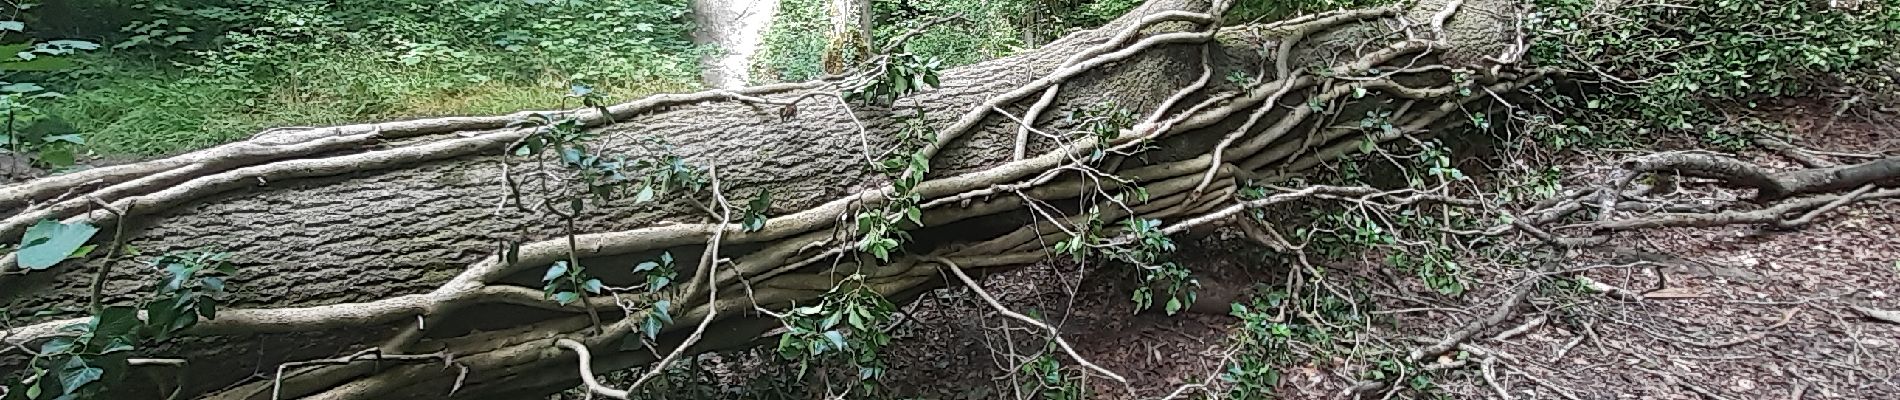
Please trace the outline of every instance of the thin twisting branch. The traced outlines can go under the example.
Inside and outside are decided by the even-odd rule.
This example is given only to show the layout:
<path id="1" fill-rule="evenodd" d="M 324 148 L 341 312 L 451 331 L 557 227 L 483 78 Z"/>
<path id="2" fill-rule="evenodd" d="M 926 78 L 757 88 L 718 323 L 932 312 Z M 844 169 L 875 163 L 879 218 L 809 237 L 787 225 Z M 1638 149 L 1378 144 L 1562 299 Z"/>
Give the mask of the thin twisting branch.
<path id="1" fill-rule="evenodd" d="M 557 346 L 572 351 L 577 354 L 579 373 L 584 384 L 591 393 L 615 399 L 629 399 L 629 392 L 604 385 L 597 380 L 592 367 L 592 355 L 586 345 L 572 339 L 562 338 L 556 341 Z"/>
<path id="2" fill-rule="evenodd" d="M 693 286 L 697 288 L 703 288 L 708 297 L 707 305 L 717 305 L 717 288 L 712 287 L 717 281 L 717 267 L 720 244 L 730 220 L 731 206 L 720 192 L 716 168 L 709 168 L 709 175 L 715 198 L 721 208 L 721 218 L 718 229 L 714 231 L 701 258 L 699 269 L 706 278 Z M 655 363 L 653 367 L 639 377 L 630 387 L 635 389 L 664 372 L 665 368 L 678 358 L 701 339 L 717 313 L 717 307 L 707 307 L 707 312 L 693 332 L 665 357 Z"/>

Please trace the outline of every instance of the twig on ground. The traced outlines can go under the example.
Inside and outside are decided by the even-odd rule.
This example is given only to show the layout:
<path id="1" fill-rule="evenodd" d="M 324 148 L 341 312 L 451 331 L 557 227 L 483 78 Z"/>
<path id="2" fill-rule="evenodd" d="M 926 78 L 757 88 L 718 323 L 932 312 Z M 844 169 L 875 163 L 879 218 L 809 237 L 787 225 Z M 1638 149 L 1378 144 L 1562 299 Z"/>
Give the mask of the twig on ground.
<path id="1" fill-rule="evenodd" d="M 1068 342 L 1061 337 L 1059 329 L 1022 314 L 1010 310 L 983 289 L 980 284 L 970 277 L 955 263 L 943 257 L 931 257 L 931 261 L 939 264 L 954 275 L 980 298 L 1001 314 L 1005 316 L 1040 328 L 1046 331 L 1054 342 L 1079 364 L 1091 370 L 1123 384 L 1128 384 L 1128 380 L 1120 375 L 1098 365 L 1081 356 Z"/>
<path id="2" fill-rule="evenodd" d="M 1514 399 L 1505 388 L 1496 380 L 1495 373 L 1493 366 L 1497 360 L 1496 357 L 1485 357 L 1480 363 L 1481 375 L 1490 388 L 1494 390 L 1500 399 L 1507 400 Z"/>
<path id="3" fill-rule="evenodd" d="M 1808 224 L 1819 215 L 1824 214 L 1851 202 L 1875 188 L 1874 184 L 1867 184 L 1849 193 L 1810 211 L 1794 219 L 1778 221 L 1775 226 L 1786 229 L 1800 227 Z"/>
<path id="4" fill-rule="evenodd" d="M 1509 295 L 1489 316 L 1472 322 L 1454 332 L 1432 345 L 1417 349 L 1408 354 L 1407 359 L 1415 362 L 1443 354 L 1453 349 L 1481 331 L 1501 323 L 1513 315 L 1517 306 L 1524 303 L 1536 286 L 1536 281 L 1518 282 L 1517 287 Z"/>
<path id="5" fill-rule="evenodd" d="M 1630 301 L 1634 302 L 1643 300 L 1642 295 L 1635 292 L 1586 277 L 1582 276 L 1577 276 L 1576 280 L 1591 290 L 1602 293 L 1619 300 Z"/>
<path id="6" fill-rule="evenodd" d="M 1775 323 L 1757 332 L 1726 341 L 1711 343 L 1690 343 L 1700 347 L 1711 348 L 1722 348 L 1762 339 L 1772 331 L 1785 326 L 1792 321 L 1793 316 L 1799 313 L 1800 308 L 1791 308 L 1783 312 L 1782 318 Z"/>
<path id="7" fill-rule="evenodd" d="M 1574 338 L 1568 342 L 1555 353 L 1546 363 L 1554 364 L 1561 360 L 1571 351 L 1580 345 L 1588 336 L 1584 334 L 1579 334 Z"/>
<path id="8" fill-rule="evenodd" d="M 1491 341 L 1503 341 L 1528 332 L 1537 328 L 1547 321 L 1548 316 L 1540 315 L 1518 326 L 1500 333 L 1492 338 Z"/>
<path id="9" fill-rule="evenodd" d="M 1691 383 L 1673 374 L 1664 371 L 1639 367 L 1635 367 L 1635 369 L 1645 371 L 1663 378 L 1668 383 L 1686 388 L 1710 399 L 1717 400 L 1733 400 L 1729 397 L 1720 395 L 1700 386 Z"/>
<path id="10" fill-rule="evenodd" d="M 1806 150 L 1793 145 L 1789 143 L 1775 138 L 1763 136 L 1754 139 L 1754 144 L 1772 150 L 1809 168 L 1823 168 L 1837 166 L 1833 162 L 1820 158 Z"/>

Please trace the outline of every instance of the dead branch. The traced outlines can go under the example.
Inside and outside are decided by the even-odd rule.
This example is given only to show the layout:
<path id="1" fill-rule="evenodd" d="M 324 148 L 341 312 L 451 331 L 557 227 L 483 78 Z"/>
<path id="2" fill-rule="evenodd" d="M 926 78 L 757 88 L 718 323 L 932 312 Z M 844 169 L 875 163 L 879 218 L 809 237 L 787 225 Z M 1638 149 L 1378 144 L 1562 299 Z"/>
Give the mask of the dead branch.
<path id="1" fill-rule="evenodd" d="M 1839 191 L 1870 184 L 1885 187 L 1900 185 L 1900 157 L 1893 157 L 1852 165 L 1779 172 L 1771 172 L 1757 165 L 1725 156 L 1707 153 L 1689 152 L 1667 152 L 1636 157 L 1622 163 L 1624 174 L 1614 180 L 1625 185 L 1638 174 L 1650 172 L 1667 172 L 1679 175 L 1720 180 L 1725 184 L 1757 189 L 1756 201 L 1765 203 L 1800 195 Z"/>
<path id="2" fill-rule="evenodd" d="M 1492 313 L 1484 318 L 1470 322 L 1463 327 L 1440 340 L 1434 344 L 1414 350 L 1407 355 L 1408 360 L 1416 362 L 1441 355 L 1452 350 L 1480 332 L 1501 323 L 1515 314 L 1515 309 L 1527 300 L 1537 284 L 1535 280 L 1542 277 L 1516 283 L 1515 287 L 1505 300 L 1497 306 Z"/>
<path id="3" fill-rule="evenodd" d="M 1900 311 L 1896 311 L 1884 310 L 1855 305 L 1850 307 L 1861 314 L 1869 318 L 1890 323 L 1900 324 Z"/>

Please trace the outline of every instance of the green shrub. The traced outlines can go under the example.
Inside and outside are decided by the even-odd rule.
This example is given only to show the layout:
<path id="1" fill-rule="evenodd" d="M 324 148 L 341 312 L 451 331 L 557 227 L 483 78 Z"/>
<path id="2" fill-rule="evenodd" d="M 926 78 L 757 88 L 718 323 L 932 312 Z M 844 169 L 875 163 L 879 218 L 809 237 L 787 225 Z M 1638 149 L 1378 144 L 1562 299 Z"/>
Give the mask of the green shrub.
<path id="1" fill-rule="evenodd" d="M 1799 0 L 1681 0 L 1663 3 L 1580 0 L 1534 0 L 1538 13 L 1532 25 L 1535 40 L 1528 55 L 1533 64 L 1559 67 L 1572 71 L 1572 78 L 1603 83 L 1604 93 L 1569 99 L 1556 105 L 1582 108 L 1586 114 L 1577 115 L 1612 128 L 1651 127 L 1688 130 L 1720 120 L 1716 107 L 1754 106 L 1761 98 L 1814 95 L 1818 89 L 1844 85 L 1860 86 L 1875 92 L 1890 90 L 1895 82 L 1875 72 L 1884 63 L 1893 64 L 1900 40 L 1900 0 L 1869 0 L 1855 10 L 1831 8 L 1827 2 Z"/>
<path id="2" fill-rule="evenodd" d="M 284 0 L 162 0 L 113 10 L 103 15 L 118 32 L 100 32 L 111 51 L 84 57 L 79 71 L 55 77 L 46 83 L 72 96 L 46 110 L 96 139 L 95 148 L 103 153 L 150 155 L 172 153 L 234 140 L 268 127 L 326 125 L 422 116 L 483 114 L 578 106 L 563 96 L 571 82 L 585 81 L 620 98 L 690 89 L 697 85 L 696 61 L 702 50 L 691 43 L 686 0 L 614 0 L 585 2 L 566 0 L 406 0 L 315 2 Z M 98 9 L 98 0 L 58 8 L 74 13 Z M 75 15 L 45 15 L 46 20 L 73 20 Z"/>

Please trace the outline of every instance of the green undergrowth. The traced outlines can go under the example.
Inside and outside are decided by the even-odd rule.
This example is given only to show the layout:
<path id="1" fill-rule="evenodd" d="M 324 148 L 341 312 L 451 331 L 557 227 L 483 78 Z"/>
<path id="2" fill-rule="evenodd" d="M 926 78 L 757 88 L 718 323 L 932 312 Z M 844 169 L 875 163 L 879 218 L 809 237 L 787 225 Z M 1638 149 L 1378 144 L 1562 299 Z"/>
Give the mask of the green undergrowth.
<path id="1" fill-rule="evenodd" d="M 967 65 L 1030 50 L 1078 30 L 1100 27 L 1142 4 L 1141 0 L 909 0 L 872 2 L 876 17 L 873 38 L 880 45 L 935 18 L 962 15 L 964 20 L 947 22 L 924 31 L 907 41 L 905 50 L 921 57 L 943 59 L 946 67 Z M 825 47 L 825 36 L 813 32 L 828 32 L 829 25 L 825 2 L 817 0 L 784 0 L 767 33 L 762 52 L 753 65 L 755 80 L 761 82 L 799 81 L 823 75 L 819 63 Z M 1236 4 L 1226 17 L 1231 23 L 1280 19 L 1302 14 L 1345 8 L 1390 4 L 1392 0 L 1297 0 L 1293 1 L 1244 1 Z"/>
<path id="2" fill-rule="evenodd" d="M 1440 385 L 1440 379 L 1459 373 L 1454 371 L 1426 371 L 1421 364 L 1404 360 L 1406 350 L 1373 338 L 1376 332 L 1396 328 L 1396 321 L 1388 314 L 1376 314 L 1376 306 L 1369 294 L 1375 289 L 1366 281 L 1346 282 L 1343 286 L 1328 288 L 1325 276 L 1311 276 L 1315 281 L 1300 286 L 1263 288 L 1251 299 L 1231 305 L 1231 314 L 1242 322 L 1229 339 L 1236 346 L 1233 357 L 1219 376 L 1227 386 L 1223 398 L 1242 400 L 1278 399 L 1287 381 L 1310 379 L 1305 374 L 1329 374 L 1333 371 L 1349 372 L 1356 379 L 1397 384 L 1396 391 L 1402 398 L 1439 399 L 1453 398 Z M 1454 359 L 1466 356 L 1453 354 Z"/>
<path id="3" fill-rule="evenodd" d="M 1555 112 L 1546 125 L 1588 136 L 1656 133 L 1693 137 L 1719 148 L 1734 148 L 1745 142 L 1727 123 L 1746 119 L 1739 116 L 1773 98 L 1814 97 L 1844 92 L 1846 96 L 1884 94 L 1899 86 L 1880 69 L 1900 67 L 1900 0 L 1859 1 L 1857 8 L 1834 8 L 1827 2 L 1796 0 L 1701 0 L 1658 3 L 1582 0 L 1534 0 L 1538 13 L 1529 26 L 1533 44 L 1526 58 L 1534 65 L 1567 69 L 1572 82 L 1553 89 L 1558 94 L 1547 98 Z"/>
<path id="4" fill-rule="evenodd" d="M 908 40 L 905 47 L 909 53 L 925 58 L 944 59 L 944 67 L 967 65 L 1012 54 L 1030 47 L 1025 42 L 1024 31 L 1045 22 L 1023 19 L 1037 3 L 1023 0 L 985 1 L 961 0 L 915 0 L 904 2 L 874 2 L 874 48 L 881 48 L 887 41 L 921 26 L 929 20 L 961 14 L 964 20 L 946 22 L 930 27 Z M 825 75 L 820 63 L 830 25 L 825 1 L 816 0 L 784 0 L 766 33 L 763 48 L 753 62 L 754 80 L 758 82 L 785 82 L 806 80 Z"/>
<path id="5" fill-rule="evenodd" d="M 702 50 L 689 42 L 690 21 L 685 0 L 455 0 L 433 1 L 405 0 L 314 2 L 279 0 L 157 1 L 122 7 L 113 2 L 86 0 L 27 9 L 38 36 L 95 38 L 104 48 L 80 56 L 75 67 L 45 75 L 42 83 L 68 95 L 45 108 L 46 113 L 88 137 L 97 153 L 143 156 L 178 152 L 240 139 L 267 127 L 325 125 L 426 116 L 495 114 L 522 110 L 579 106 L 568 94 L 572 84 L 582 83 L 621 99 L 697 87 L 696 59 Z"/>

